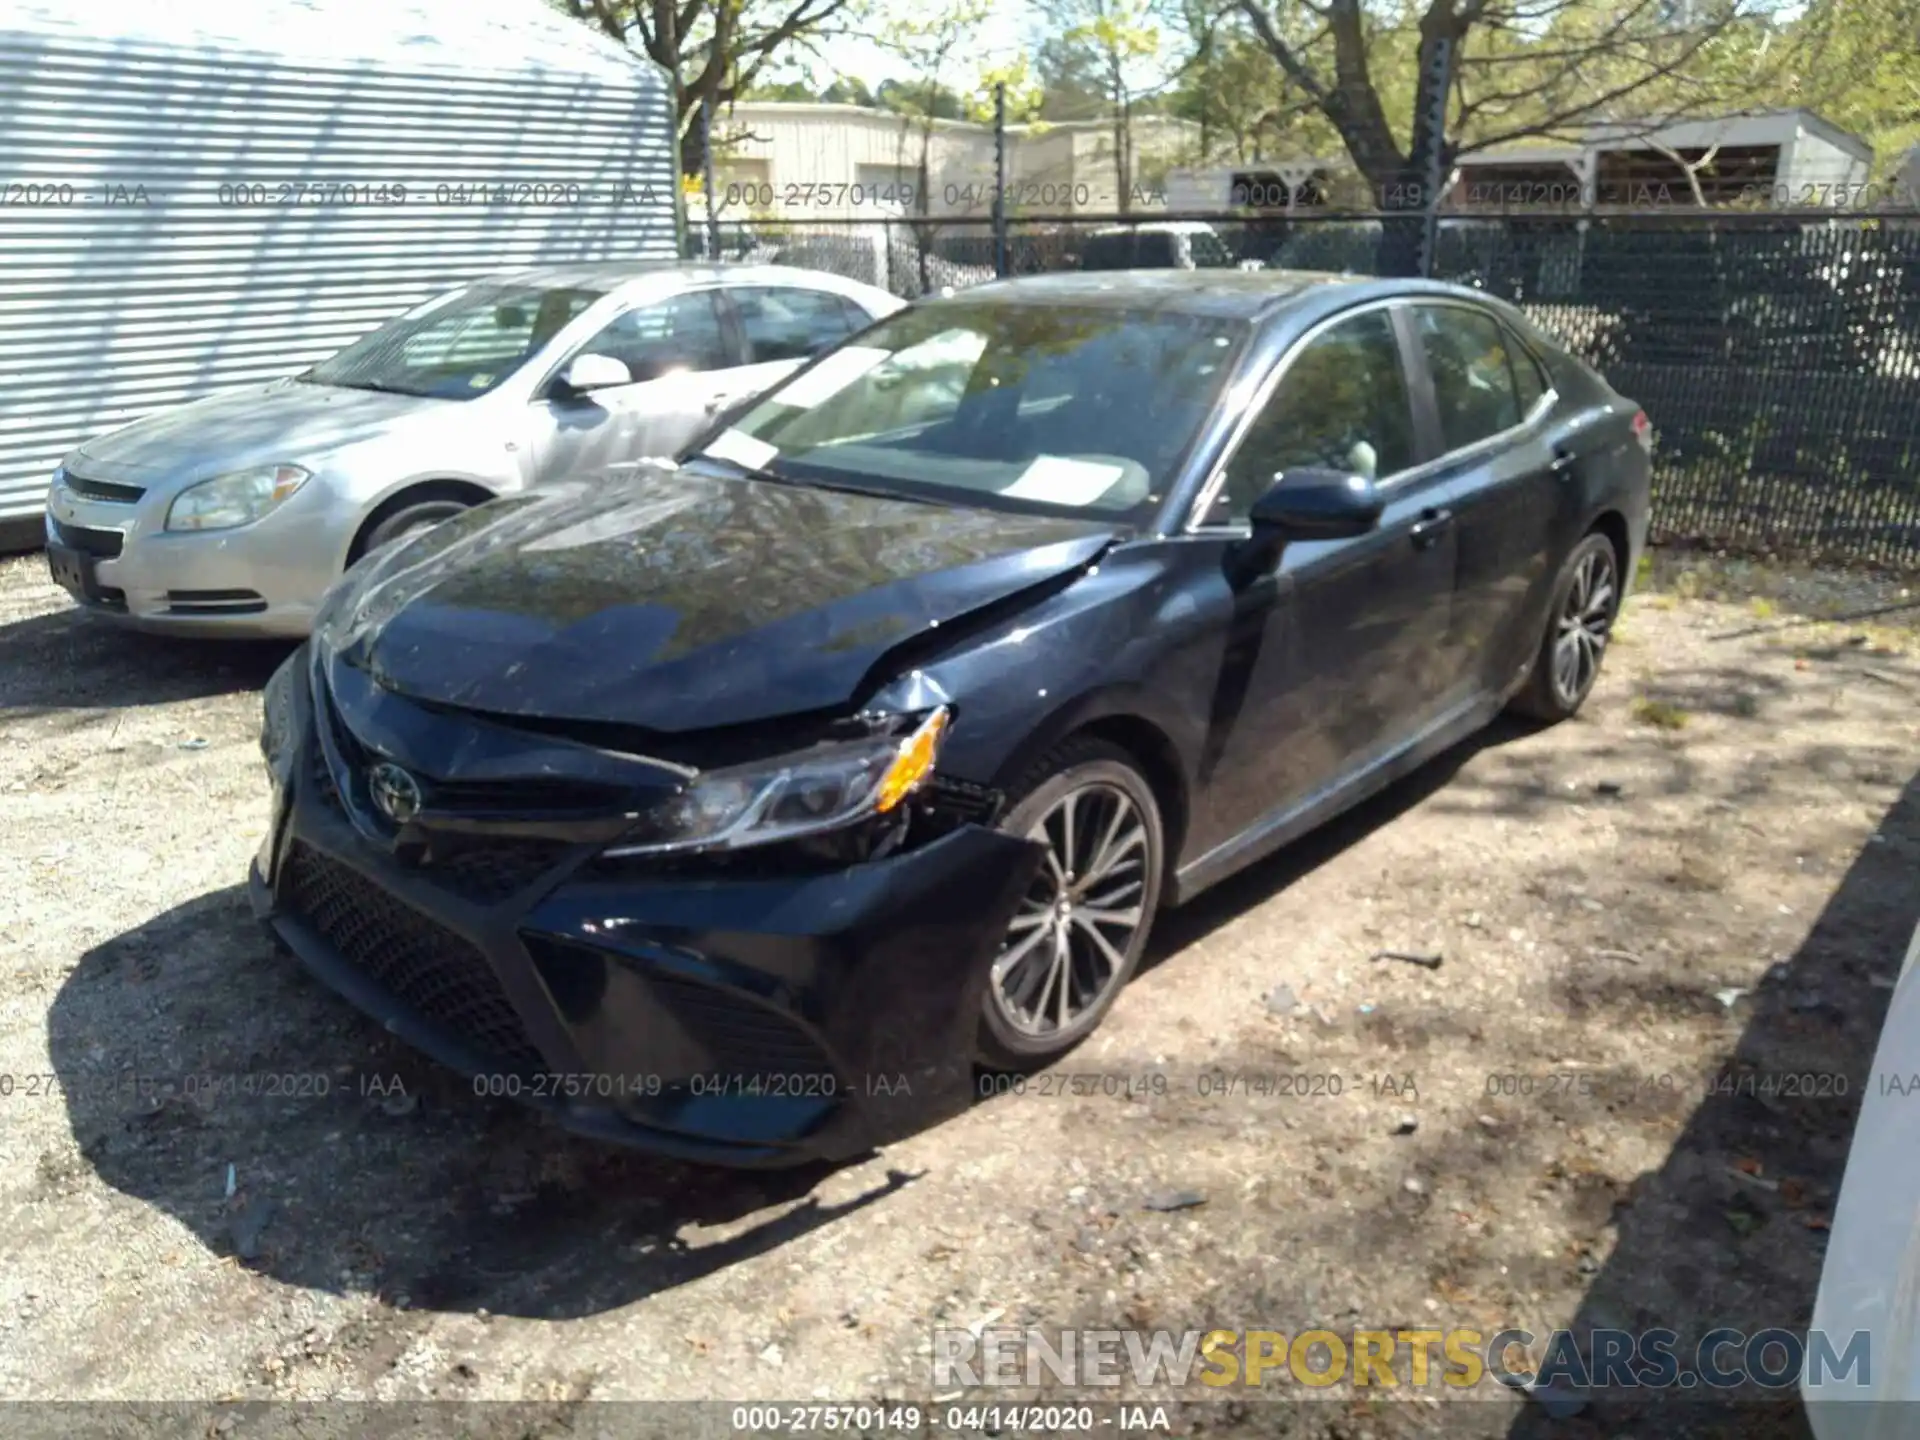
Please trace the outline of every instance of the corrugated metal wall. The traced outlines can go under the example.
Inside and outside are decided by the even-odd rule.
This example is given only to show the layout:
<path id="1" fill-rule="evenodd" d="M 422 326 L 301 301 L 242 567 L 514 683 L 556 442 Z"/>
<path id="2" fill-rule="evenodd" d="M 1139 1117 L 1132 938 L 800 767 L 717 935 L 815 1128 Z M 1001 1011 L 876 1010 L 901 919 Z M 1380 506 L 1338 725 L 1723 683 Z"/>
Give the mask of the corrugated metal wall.
<path id="1" fill-rule="evenodd" d="M 583 64 L 578 78 L 555 68 L 512 74 L 510 52 L 497 73 L 409 64 L 399 46 L 393 63 L 303 65 L 297 58 L 177 48 L 8 26 L 0 10 L 0 520 L 37 514 L 53 467 L 83 439 L 159 409 L 298 370 L 439 289 L 501 269 L 567 260 L 676 255 L 673 104 L 662 76 L 649 65 Z"/>

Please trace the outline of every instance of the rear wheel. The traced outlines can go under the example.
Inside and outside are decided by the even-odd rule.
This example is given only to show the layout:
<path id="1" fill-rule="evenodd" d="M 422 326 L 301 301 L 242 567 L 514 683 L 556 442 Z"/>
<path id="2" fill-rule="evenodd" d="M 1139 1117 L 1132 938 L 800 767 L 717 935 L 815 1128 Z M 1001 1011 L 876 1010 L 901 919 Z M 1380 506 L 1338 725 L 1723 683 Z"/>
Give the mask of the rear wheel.
<path id="1" fill-rule="evenodd" d="M 1604 534 L 1588 534 L 1568 557 L 1553 591 L 1547 627 L 1525 688 L 1514 699 L 1510 708 L 1524 716 L 1551 723 L 1572 717 L 1583 704 L 1596 681 L 1620 602 L 1619 566 L 1613 546 Z"/>
<path id="2" fill-rule="evenodd" d="M 1042 1068 L 1067 1052 L 1098 1027 L 1136 967 L 1158 907 L 1164 858 L 1162 821 L 1154 792 L 1126 751 L 1092 738 L 1069 742 L 1042 760 L 1019 787 L 1000 828 L 1044 844 L 1047 856 L 992 963 L 979 1034 L 978 1059 L 994 1069 L 1022 1071 Z"/>

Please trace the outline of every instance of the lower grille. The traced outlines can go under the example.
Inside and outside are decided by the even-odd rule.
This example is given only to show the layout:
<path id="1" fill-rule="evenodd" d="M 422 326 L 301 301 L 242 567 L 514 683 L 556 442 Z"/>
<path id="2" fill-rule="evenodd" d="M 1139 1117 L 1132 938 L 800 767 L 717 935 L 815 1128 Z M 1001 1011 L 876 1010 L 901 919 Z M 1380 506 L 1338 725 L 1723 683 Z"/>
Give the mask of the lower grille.
<path id="1" fill-rule="evenodd" d="M 289 908 L 309 923 L 334 948 L 402 1002 L 510 1068 L 537 1071 L 545 1063 L 484 956 L 476 948 L 393 897 L 352 869 L 298 842 L 288 854 L 285 892 Z"/>
<path id="2" fill-rule="evenodd" d="M 721 989 L 656 971 L 648 976 L 648 984 L 659 1001 L 709 1053 L 712 1069 L 735 1079 L 777 1079 L 795 1076 L 834 1075 L 830 1060 L 803 1030 L 779 1013 L 744 1000 Z"/>
<path id="3" fill-rule="evenodd" d="M 266 600 L 256 592 L 242 589 L 203 591 L 168 591 L 167 596 L 169 611 L 176 614 L 199 614 L 260 613 L 268 609 Z"/>
<path id="4" fill-rule="evenodd" d="M 464 899 L 481 904 L 497 903 L 528 887 L 557 866 L 572 847 L 563 842 L 528 839 L 498 839 L 425 861 L 418 870 L 421 878 Z"/>
<path id="5" fill-rule="evenodd" d="M 117 558 L 122 552 L 125 537 L 121 531 L 70 525 L 54 520 L 51 527 L 58 542 L 99 559 Z"/>

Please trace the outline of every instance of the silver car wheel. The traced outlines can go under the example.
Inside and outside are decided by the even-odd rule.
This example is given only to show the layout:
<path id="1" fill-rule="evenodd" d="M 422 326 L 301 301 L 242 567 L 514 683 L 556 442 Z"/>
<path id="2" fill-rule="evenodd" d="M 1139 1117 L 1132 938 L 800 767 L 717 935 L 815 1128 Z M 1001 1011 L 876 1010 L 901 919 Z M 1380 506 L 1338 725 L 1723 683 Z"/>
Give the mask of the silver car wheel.
<path id="1" fill-rule="evenodd" d="M 1578 704 L 1595 681 L 1609 636 L 1619 598 L 1611 549 L 1597 547 L 1581 558 L 1558 619 L 1553 654 L 1553 682 L 1558 700 L 1570 708 Z"/>
<path id="2" fill-rule="evenodd" d="M 1055 1041 L 1066 1039 L 1095 1020 L 1127 972 L 1127 958 L 1143 920 L 1149 849 L 1146 821 L 1130 797 L 1118 786 L 1095 780 L 1065 793 L 1031 826 L 1027 837 L 1046 845 L 1046 860 L 1010 925 L 1007 939 L 991 970 L 991 1000 L 1005 1024 L 1025 1037 Z"/>

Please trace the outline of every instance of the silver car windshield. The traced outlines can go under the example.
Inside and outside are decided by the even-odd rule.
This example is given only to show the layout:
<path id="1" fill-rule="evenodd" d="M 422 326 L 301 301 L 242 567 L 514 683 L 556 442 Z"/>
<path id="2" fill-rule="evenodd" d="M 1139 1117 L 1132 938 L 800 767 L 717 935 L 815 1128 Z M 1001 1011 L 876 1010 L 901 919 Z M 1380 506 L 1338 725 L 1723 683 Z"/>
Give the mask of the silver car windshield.
<path id="1" fill-rule="evenodd" d="M 1250 329 L 1245 322 L 1141 309 L 958 300 L 917 307 L 884 321 L 772 391 L 700 450 L 700 455 L 789 481 L 874 490 L 912 498 L 1024 511 L 1144 519 L 1158 505 L 1213 409 Z"/>
<path id="2" fill-rule="evenodd" d="M 607 292 L 574 286 L 558 287 L 508 283 L 479 284 L 401 316 L 303 373 L 300 378 L 311 383 L 437 398 L 468 399 L 489 392 L 528 361 L 574 319 Z"/>

